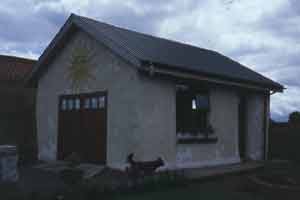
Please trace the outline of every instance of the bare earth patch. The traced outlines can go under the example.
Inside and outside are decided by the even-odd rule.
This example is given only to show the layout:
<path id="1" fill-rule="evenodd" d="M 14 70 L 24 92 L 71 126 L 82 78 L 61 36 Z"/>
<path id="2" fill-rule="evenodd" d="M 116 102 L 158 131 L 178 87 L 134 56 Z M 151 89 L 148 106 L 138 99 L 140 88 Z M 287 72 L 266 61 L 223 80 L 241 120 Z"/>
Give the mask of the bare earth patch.
<path id="1" fill-rule="evenodd" d="M 298 188 L 300 181 L 300 165 L 296 164 L 276 164 L 272 163 L 266 165 L 264 168 L 244 174 L 214 177 L 212 180 L 195 180 L 186 182 L 186 184 L 172 184 L 172 180 L 149 179 L 142 189 L 123 191 L 121 185 L 128 185 L 128 179 L 125 174 L 118 171 L 106 168 L 92 178 L 86 179 L 72 185 L 66 185 L 56 173 L 40 171 L 35 168 L 23 170 L 21 176 L 21 182 L 17 184 L 0 184 L 0 193 L 1 199 L 21 199 L 19 200 L 41 199 L 45 200 L 50 199 L 72 200 L 95 199 L 104 199 L 127 200 L 170 199 L 174 200 L 191 199 L 218 199 L 266 200 L 282 199 L 287 200 L 299 199 L 300 195 Z M 105 190 L 112 185 L 116 186 L 111 190 Z"/>

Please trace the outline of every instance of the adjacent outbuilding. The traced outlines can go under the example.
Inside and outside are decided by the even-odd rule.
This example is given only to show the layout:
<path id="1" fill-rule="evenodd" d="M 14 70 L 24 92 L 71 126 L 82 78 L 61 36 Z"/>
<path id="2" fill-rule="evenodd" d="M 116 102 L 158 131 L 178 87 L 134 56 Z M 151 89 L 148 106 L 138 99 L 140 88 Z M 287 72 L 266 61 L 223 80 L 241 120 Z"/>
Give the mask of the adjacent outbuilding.
<path id="1" fill-rule="evenodd" d="M 25 81 L 31 73 L 36 62 L 36 60 L 6 55 L 0 55 L 0 97 L 1 95 L 0 104 L 0 145 L 10 145 L 17 146 L 20 163 L 30 163 L 36 160 L 37 147 L 35 112 L 35 95 L 36 91 L 35 88 L 25 87 Z"/>

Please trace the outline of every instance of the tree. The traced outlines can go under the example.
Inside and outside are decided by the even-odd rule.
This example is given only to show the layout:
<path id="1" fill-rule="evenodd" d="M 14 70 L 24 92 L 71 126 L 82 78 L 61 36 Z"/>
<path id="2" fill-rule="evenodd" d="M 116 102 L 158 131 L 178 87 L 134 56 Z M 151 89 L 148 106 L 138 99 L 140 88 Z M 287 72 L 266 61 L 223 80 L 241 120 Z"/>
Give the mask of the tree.
<path id="1" fill-rule="evenodd" d="M 292 124 L 299 124 L 300 126 L 300 112 L 296 111 L 292 112 L 289 116 L 289 123 Z"/>

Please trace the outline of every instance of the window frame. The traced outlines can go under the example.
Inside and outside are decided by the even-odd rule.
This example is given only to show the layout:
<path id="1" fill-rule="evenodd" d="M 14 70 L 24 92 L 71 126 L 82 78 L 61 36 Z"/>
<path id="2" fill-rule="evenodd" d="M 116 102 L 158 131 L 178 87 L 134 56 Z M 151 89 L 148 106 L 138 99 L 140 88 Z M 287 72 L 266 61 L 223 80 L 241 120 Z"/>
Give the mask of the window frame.
<path id="1" fill-rule="evenodd" d="M 183 88 L 176 88 L 176 135 L 179 143 L 184 143 L 185 140 L 188 143 L 201 143 L 205 142 L 209 143 L 213 143 L 217 141 L 216 137 L 209 136 L 213 133 L 213 128 L 211 127 L 209 118 L 211 105 L 210 102 L 210 95 L 209 90 L 205 89 L 199 89 Z M 206 108 L 200 109 L 202 108 L 197 108 L 197 95 L 206 96 L 208 102 Z M 203 121 L 199 127 L 197 127 L 199 123 L 197 123 L 198 120 Z M 189 105 L 191 110 L 184 110 L 189 109 Z M 195 106 L 193 102 L 193 101 L 195 101 Z"/>

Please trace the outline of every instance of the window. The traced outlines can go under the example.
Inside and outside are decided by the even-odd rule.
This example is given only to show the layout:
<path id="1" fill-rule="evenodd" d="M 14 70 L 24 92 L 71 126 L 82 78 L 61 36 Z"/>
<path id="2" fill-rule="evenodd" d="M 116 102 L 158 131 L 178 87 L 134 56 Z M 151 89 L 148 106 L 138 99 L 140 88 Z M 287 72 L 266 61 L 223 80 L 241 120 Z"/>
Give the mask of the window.
<path id="1" fill-rule="evenodd" d="M 195 95 L 194 99 L 196 103 L 196 109 L 201 110 L 209 110 L 209 98 L 208 93 L 199 93 Z"/>
<path id="2" fill-rule="evenodd" d="M 208 121 L 209 107 L 209 95 L 207 91 L 203 91 L 187 89 L 182 90 L 178 88 L 176 98 L 176 113 L 177 133 L 182 134 L 196 135 L 201 134 L 205 134 L 208 130 L 210 126 Z"/>
<path id="3" fill-rule="evenodd" d="M 72 110 L 73 108 L 73 101 L 74 100 L 70 99 L 68 101 L 68 110 Z"/>
<path id="4" fill-rule="evenodd" d="M 196 102 L 196 100 L 194 99 L 192 99 L 192 109 L 195 110 L 197 109 Z"/>
<path id="5" fill-rule="evenodd" d="M 62 101 L 62 105 L 61 109 L 64 110 L 68 109 L 67 108 L 67 102 L 64 98 Z"/>
<path id="6" fill-rule="evenodd" d="M 97 109 L 97 98 L 93 97 L 95 98 L 92 98 L 91 103 L 92 101 L 91 105 L 92 104 L 91 108 L 92 106 L 92 109 Z"/>
<path id="7" fill-rule="evenodd" d="M 76 99 L 75 102 L 75 109 L 78 110 L 80 109 L 80 99 Z"/>
<path id="8" fill-rule="evenodd" d="M 104 108 L 105 106 L 105 97 L 103 96 L 98 98 L 99 106 L 98 104 L 99 108 Z"/>
<path id="9" fill-rule="evenodd" d="M 84 101 L 84 107 L 85 109 L 89 109 L 90 107 L 90 99 L 88 98 L 87 97 Z"/>

